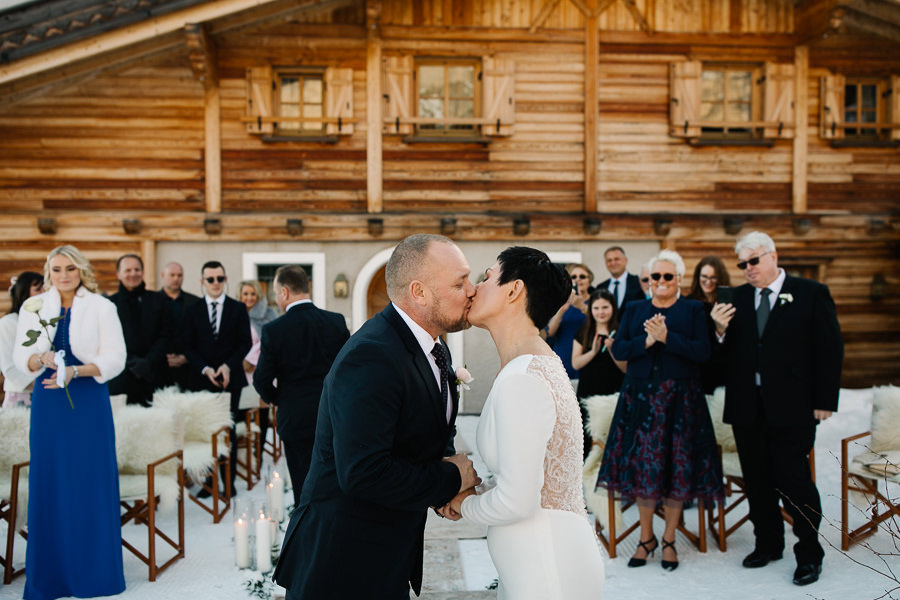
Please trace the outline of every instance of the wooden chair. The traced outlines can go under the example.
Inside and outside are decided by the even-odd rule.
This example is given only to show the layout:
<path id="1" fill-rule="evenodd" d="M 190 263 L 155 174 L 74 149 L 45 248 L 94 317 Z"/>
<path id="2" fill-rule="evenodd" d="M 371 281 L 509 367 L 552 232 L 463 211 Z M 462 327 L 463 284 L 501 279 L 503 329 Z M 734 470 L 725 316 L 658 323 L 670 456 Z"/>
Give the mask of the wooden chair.
<path id="1" fill-rule="evenodd" d="M 727 551 L 727 538 L 749 520 L 749 511 L 743 514 L 729 525 L 726 519 L 733 511 L 744 504 L 747 499 L 746 490 L 732 428 L 723 421 L 725 387 L 718 387 L 712 395 L 707 395 L 708 406 L 715 432 L 723 477 L 724 499 L 709 507 L 706 516 L 709 530 L 713 535 L 720 551 Z M 815 458 L 814 451 L 809 454 L 810 467 L 813 481 L 815 481 Z M 786 522 L 792 525 L 792 518 L 782 506 L 782 516 Z"/>
<path id="2" fill-rule="evenodd" d="M 210 498 L 208 504 L 191 491 L 189 498 L 211 515 L 214 523 L 219 523 L 230 507 L 230 496 L 221 494 L 220 477 L 224 476 L 226 489 L 231 489 L 230 458 L 230 432 L 232 423 L 229 392 L 180 392 L 175 386 L 158 390 L 154 394 L 153 406 L 171 410 L 175 413 L 179 432 L 176 437 L 183 452 L 183 465 L 188 477 L 208 493 Z"/>
<path id="3" fill-rule="evenodd" d="M 251 490 L 261 478 L 262 449 L 261 444 L 260 410 L 258 406 L 245 411 L 244 420 L 236 424 L 235 430 L 238 447 L 236 463 L 236 475 L 247 482 L 247 489 Z"/>
<path id="4" fill-rule="evenodd" d="M 149 566 L 149 581 L 155 581 L 158 574 L 185 556 L 184 505 L 184 473 L 181 450 L 176 439 L 177 420 L 174 412 L 160 407 L 146 408 L 138 406 L 127 406 L 117 410 L 114 414 L 119 481 L 123 546 Z M 129 523 L 147 526 L 146 555 L 126 538 L 125 526 Z M 174 507 L 177 511 L 177 541 L 159 527 L 158 513 L 170 512 Z M 175 553 L 163 562 L 158 558 L 157 545 L 158 539 L 166 543 Z"/>
<path id="5" fill-rule="evenodd" d="M 0 564 L 3 568 L 3 584 L 10 584 L 14 578 L 24 573 L 24 564 L 16 568 L 14 550 L 17 537 L 27 540 L 26 515 L 28 500 L 28 488 L 27 469 L 30 458 L 29 450 L 30 410 L 23 407 L 0 409 L 0 521 L 6 521 L 6 534 L 3 554 L 0 557 Z"/>
<path id="6" fill-rule="evenodd" d="M 273 464 L 276 464 L 280 459 L 283 453 L 282 443 L 277 432 L 277 406 L 272 405 L 268 407 L 269 413 L 269 421 L 270 425 L 268 429 L 271 433 L 271 441 L 268 437 L 262 440 L 262 448 L 263 452 L 269 454 L 272 458 Z M 266 410 L 265 408 L 260 410 Z"/>
<path id="7" fill-rule="evenodd" d="M 843 551 L 849 550 L 850 546 L 877 532 L 883 522 L 891 518 L 900 518 L 900 499 L 891 497 L 887 486 L 900 483 L 900 388 L 892 386 L 874 388 L 873 404 L 870 430 L 844 439 L 841 443 L 841 455 L 842 477 L 841 542 Z M 865 519 L 864 524 L 850 530 L 850 503 L 861 504 L 858 511 Z M 850 458 L 850 451 L 864 451 Z M 880 489 L 880 482 L 884 483 L 884 494 Z M 869 438 L 867 443 L 859 442 L 865 438 Z"/>
<path id="8" fill-rule="evenodd" d="M 610 501 L 606 490 L 595 487 L 612 417 L 618 400 L 618 394 L 595 396 L 583 400 L 588 414 L 588 422 L 586 426 L 591 435 L 593 446 L 584 464 L 583 477 L 586 504 L 595 517 L 595 532 L 611 559 L 617 557 L 617 547 L 622 541 L 639 528 L 639 520 L 635 520 L 631 525 L 625 526 L 623 512 L 632 506 L 633 502 Z M 676 529 L 702 552 L 707 551 L 705 512 L 704 502 L 698 501 L 698 528 L 695 533 L 686 527 L 683 514 Z M 663 516 L 661 509 L 656 514 Z"/>

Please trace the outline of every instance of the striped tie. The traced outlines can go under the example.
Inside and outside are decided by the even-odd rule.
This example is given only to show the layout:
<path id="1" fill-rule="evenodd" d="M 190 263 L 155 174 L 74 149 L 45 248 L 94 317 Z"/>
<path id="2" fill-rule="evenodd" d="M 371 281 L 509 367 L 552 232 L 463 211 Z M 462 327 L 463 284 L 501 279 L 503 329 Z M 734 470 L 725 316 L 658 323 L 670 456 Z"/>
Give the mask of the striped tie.
<path id="1" fill-rule="evenodd" d="M 214 339 L 218 337 L 217 314 L 217 302 L 211 302 L 211 311 L 210 324 Z"/>

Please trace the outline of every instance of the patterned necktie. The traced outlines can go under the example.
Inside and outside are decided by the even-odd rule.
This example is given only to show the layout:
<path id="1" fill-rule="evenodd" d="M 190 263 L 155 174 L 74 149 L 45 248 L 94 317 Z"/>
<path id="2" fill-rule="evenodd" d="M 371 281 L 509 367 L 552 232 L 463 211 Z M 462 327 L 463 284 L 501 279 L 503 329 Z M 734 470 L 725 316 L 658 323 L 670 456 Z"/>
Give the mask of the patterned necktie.
<path id="1" fill-rule="evenodd" d="M 614 280 L 612 293 L 614 296 L 616 300 L 617 308 L 621 306 L 621 302 L 619 296 L 619 292 L 618 294 L 620 282 L 618 280 Z"/>
<path id="2" fill-rule="evenodd" d="M 217 314 L 217 302 L 211 302 L 211 311 L 210 324 L 214 339 L 218 337 Z"/>
<path id="3" fill-rule="evenodd" d="M 431 353 L 439 370 L 440 376 L 440 390 L 442 401 L 446 407 L 448 400 L 449 383 L 448 374 L 448 370 L 449 366 L 445 350 L 441 343 L 437 342 L 432 349 Z"/>
<path id="4" fill-rule="evenodd" d="M 773 292 L 768 288 L 763 288 L 760 292 L 760 302 L 756 312 L 758 335 L 761 338 L 770 313 L 770 303 L 768 299 L 769 295 Z"/>

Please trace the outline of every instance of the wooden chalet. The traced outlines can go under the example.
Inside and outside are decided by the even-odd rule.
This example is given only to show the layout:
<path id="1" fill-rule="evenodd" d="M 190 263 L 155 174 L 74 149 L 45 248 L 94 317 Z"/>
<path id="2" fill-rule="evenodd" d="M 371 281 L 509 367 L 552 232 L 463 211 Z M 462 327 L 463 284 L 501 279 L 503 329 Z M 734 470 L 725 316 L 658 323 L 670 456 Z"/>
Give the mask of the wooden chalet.
<path id="1" fill-rule="evenodd" d="M 662 246 L 683 254 L 690 272 L 704 254 L 722 255 L 740 284 L 732 247 L 738 235 L 758 228 L 773 235 L 783 267 L 829 284 L 836 301 L 846 344 L 844 386 L 861 387 L 898 381 L 900 369 L 900 4 L 891 0 L 47 0 L 6 7 L 0 18 L 0 277 L 39 267 L 49 248 L 72 242 L 92 257 L 106 292 L 115 289 L 114 259 L 127 251 L 142 255 L 149 287 L 163 264 L 176 259 L 186 267 L 186 289 L 199 291 L 199 266 L 210 257 L 224 260 L 231 279 L 264 277 L 265 265 L 297 261 L 311 266 L 317 303 L 347 315 L 354 329 L 384 301 L 381 270 L 395 241 L 413 232 L 442 232 L 459 241 L 477 273 L 510 243 L 539 246 L 561 260 L 581 260 L 605 278 L 602 251 L 614 243 L 627 248 L 632 271 Z M 454 344 L 470 365 L 482 354 L 480 333 L 468 332 Z"/>

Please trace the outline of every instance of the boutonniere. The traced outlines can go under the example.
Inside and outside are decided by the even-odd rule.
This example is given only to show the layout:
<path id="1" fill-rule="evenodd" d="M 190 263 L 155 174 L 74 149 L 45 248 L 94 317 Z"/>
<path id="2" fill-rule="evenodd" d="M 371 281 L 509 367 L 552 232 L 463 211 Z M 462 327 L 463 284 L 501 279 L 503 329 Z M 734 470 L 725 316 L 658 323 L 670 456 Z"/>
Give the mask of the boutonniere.
<path id="1" fill-rule="evenodd" d="M 783 305 L 792 303 L 794 299 L 791 293 L 783 293 L 779 294 L 778 298 L 781 304 Z"/>
<path id="2" fill-rule="evenodd" d="M 470 388 L 468 384 L 472 382 L 474 378 L 468 370 L 464 367 L 457 367 L 455 371 L 456 379 L 456 383 L 457 387 L 462 389 L 469 390 Z"/>

